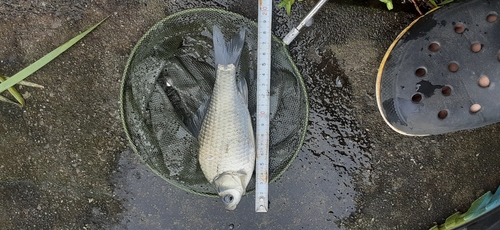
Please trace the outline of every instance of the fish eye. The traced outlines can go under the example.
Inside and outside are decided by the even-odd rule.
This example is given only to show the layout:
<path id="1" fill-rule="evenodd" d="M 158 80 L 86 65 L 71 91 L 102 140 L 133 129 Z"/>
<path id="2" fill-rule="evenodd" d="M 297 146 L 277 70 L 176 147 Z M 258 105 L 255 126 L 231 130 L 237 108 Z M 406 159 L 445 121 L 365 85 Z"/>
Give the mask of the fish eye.
<path id="1" fill-rule="evenodd" d="M 223 201 L 226 203 L 231 203 L 234 199 L 233 195 L 227 194 L 229 195 L 227 195 L 223 197 Z"/>

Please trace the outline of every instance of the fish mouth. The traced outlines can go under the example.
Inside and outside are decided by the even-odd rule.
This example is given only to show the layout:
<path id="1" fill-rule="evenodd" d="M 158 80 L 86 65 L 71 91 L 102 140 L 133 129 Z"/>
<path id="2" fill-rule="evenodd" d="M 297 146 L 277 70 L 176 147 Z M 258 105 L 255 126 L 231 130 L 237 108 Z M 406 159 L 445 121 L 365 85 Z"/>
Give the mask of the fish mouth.
<path id="1" fill-rule="evenodd" d="M 239 203 L 241 199 L 241 194 L 238 190 L 234 189 L 229 189 L 220 193 L 221 198 L 225 205 L 225 208 L 228 210 L 234 210 L 237 206 Z"/>
<path id="2" fill-rule="evenodd" d="M 222 199 L 225 204 L 229 204 L 233 202 L 234 200 L 234 196 L 232 194 L 228 194 L 224 196 L 223 195 Z"/>

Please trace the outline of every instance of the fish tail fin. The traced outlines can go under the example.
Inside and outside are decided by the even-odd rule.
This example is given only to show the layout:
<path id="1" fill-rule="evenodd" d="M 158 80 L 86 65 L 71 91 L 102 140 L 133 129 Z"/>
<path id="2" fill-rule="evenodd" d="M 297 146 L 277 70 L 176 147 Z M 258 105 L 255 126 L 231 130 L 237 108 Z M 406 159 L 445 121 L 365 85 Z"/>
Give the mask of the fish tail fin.
<path id="1" fill-rule="evenodd" d="M 236 35 L 228 42 L 225 41 L 222 33 L 218 27 L 214 25 L 213 30 L 213 39 L 215 64 L 227 65 L 232 64 L 237 65 L 241 54 L 244 43 L 245 35 L 245 30 L 243 27 L 237 35 Z"/>

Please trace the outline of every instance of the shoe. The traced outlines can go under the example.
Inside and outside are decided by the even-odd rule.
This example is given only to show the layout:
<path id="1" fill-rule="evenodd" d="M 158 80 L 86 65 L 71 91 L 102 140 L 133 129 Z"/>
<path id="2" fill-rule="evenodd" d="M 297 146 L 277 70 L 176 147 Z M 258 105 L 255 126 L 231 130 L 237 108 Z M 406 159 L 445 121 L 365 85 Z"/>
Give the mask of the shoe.
<path id="1" fill-rule="evenodd" d="M 384 119 L 391 128 L 402 134 L 414 136 L 420 136 L 445 133 L 460 130 L 476 128 L 500 121 L 500 89 L 496 89 L 496 84 L 500 84 L 500 17 L 500 1 L 475 0 L 447 4 L 430 12 L 411 23 L 396 39 L 389 48 L 380 66 L 377 78 L 376 90 L 378 107 Z"/>

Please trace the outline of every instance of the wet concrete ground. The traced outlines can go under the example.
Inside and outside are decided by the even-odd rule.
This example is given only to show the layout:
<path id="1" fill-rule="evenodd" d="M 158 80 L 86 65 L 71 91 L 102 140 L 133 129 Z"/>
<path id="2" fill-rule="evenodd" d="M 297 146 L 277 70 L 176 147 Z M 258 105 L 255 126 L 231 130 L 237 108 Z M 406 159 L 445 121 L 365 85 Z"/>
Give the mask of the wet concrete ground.
<path id="1" fill-rule="evenodd" d="M 288 48 L 305 80 L 310 98 L 311 112 L 310 127 L 302 150 L 288 171 L 270 186 L 270 213 L 254 213 L 254 194 L 245 196 L 235 212 L 224 211 L 220 199 L 197 196 L 178 189 L 164 181 L 143 165 L 131 151 L 125 138 L 119 115 L 119 90 L 122 72 L 131 49 L 147 29 L 169 14 L 193 7 L 215 7 L 230 10 L 255 20 L 257 13 L 253 2 L 231 3 L 224 1 L 71 1 L 67 0 L 39 1 L 0 1 L 0 73 L 7 75 L 13 74 L 108 15 L 112 15 L 105 23 L 56 60 L 28 79 L 46 85 L 45 90 L 18 87 L 27 99 L 27 106 L 22 109 L 6 104 L 0 106 L 0 229 L 262 229 L 277 228 L 300 229 L 427 229 L 457 211 L 465 211 L 471 202 L 487 191 L 494 190 L 500 184 L 498 124 L 474 130 L 428 137 L 408 137 L 397 134 L 385 124 L 376 107 L 374 84 L 379 63 L 386 49 L 399 32 L 415 17 L 413 13 L 390 11 L 375 3 L 357 5 L 328 3 L 317 16 L 312 27 L 306 29 Z M 275 35 L 282 37 L 313 7 L 308 3 L 297 3 L 289 18 L 282 9 L 276 11 L 273 22 Z"/>

